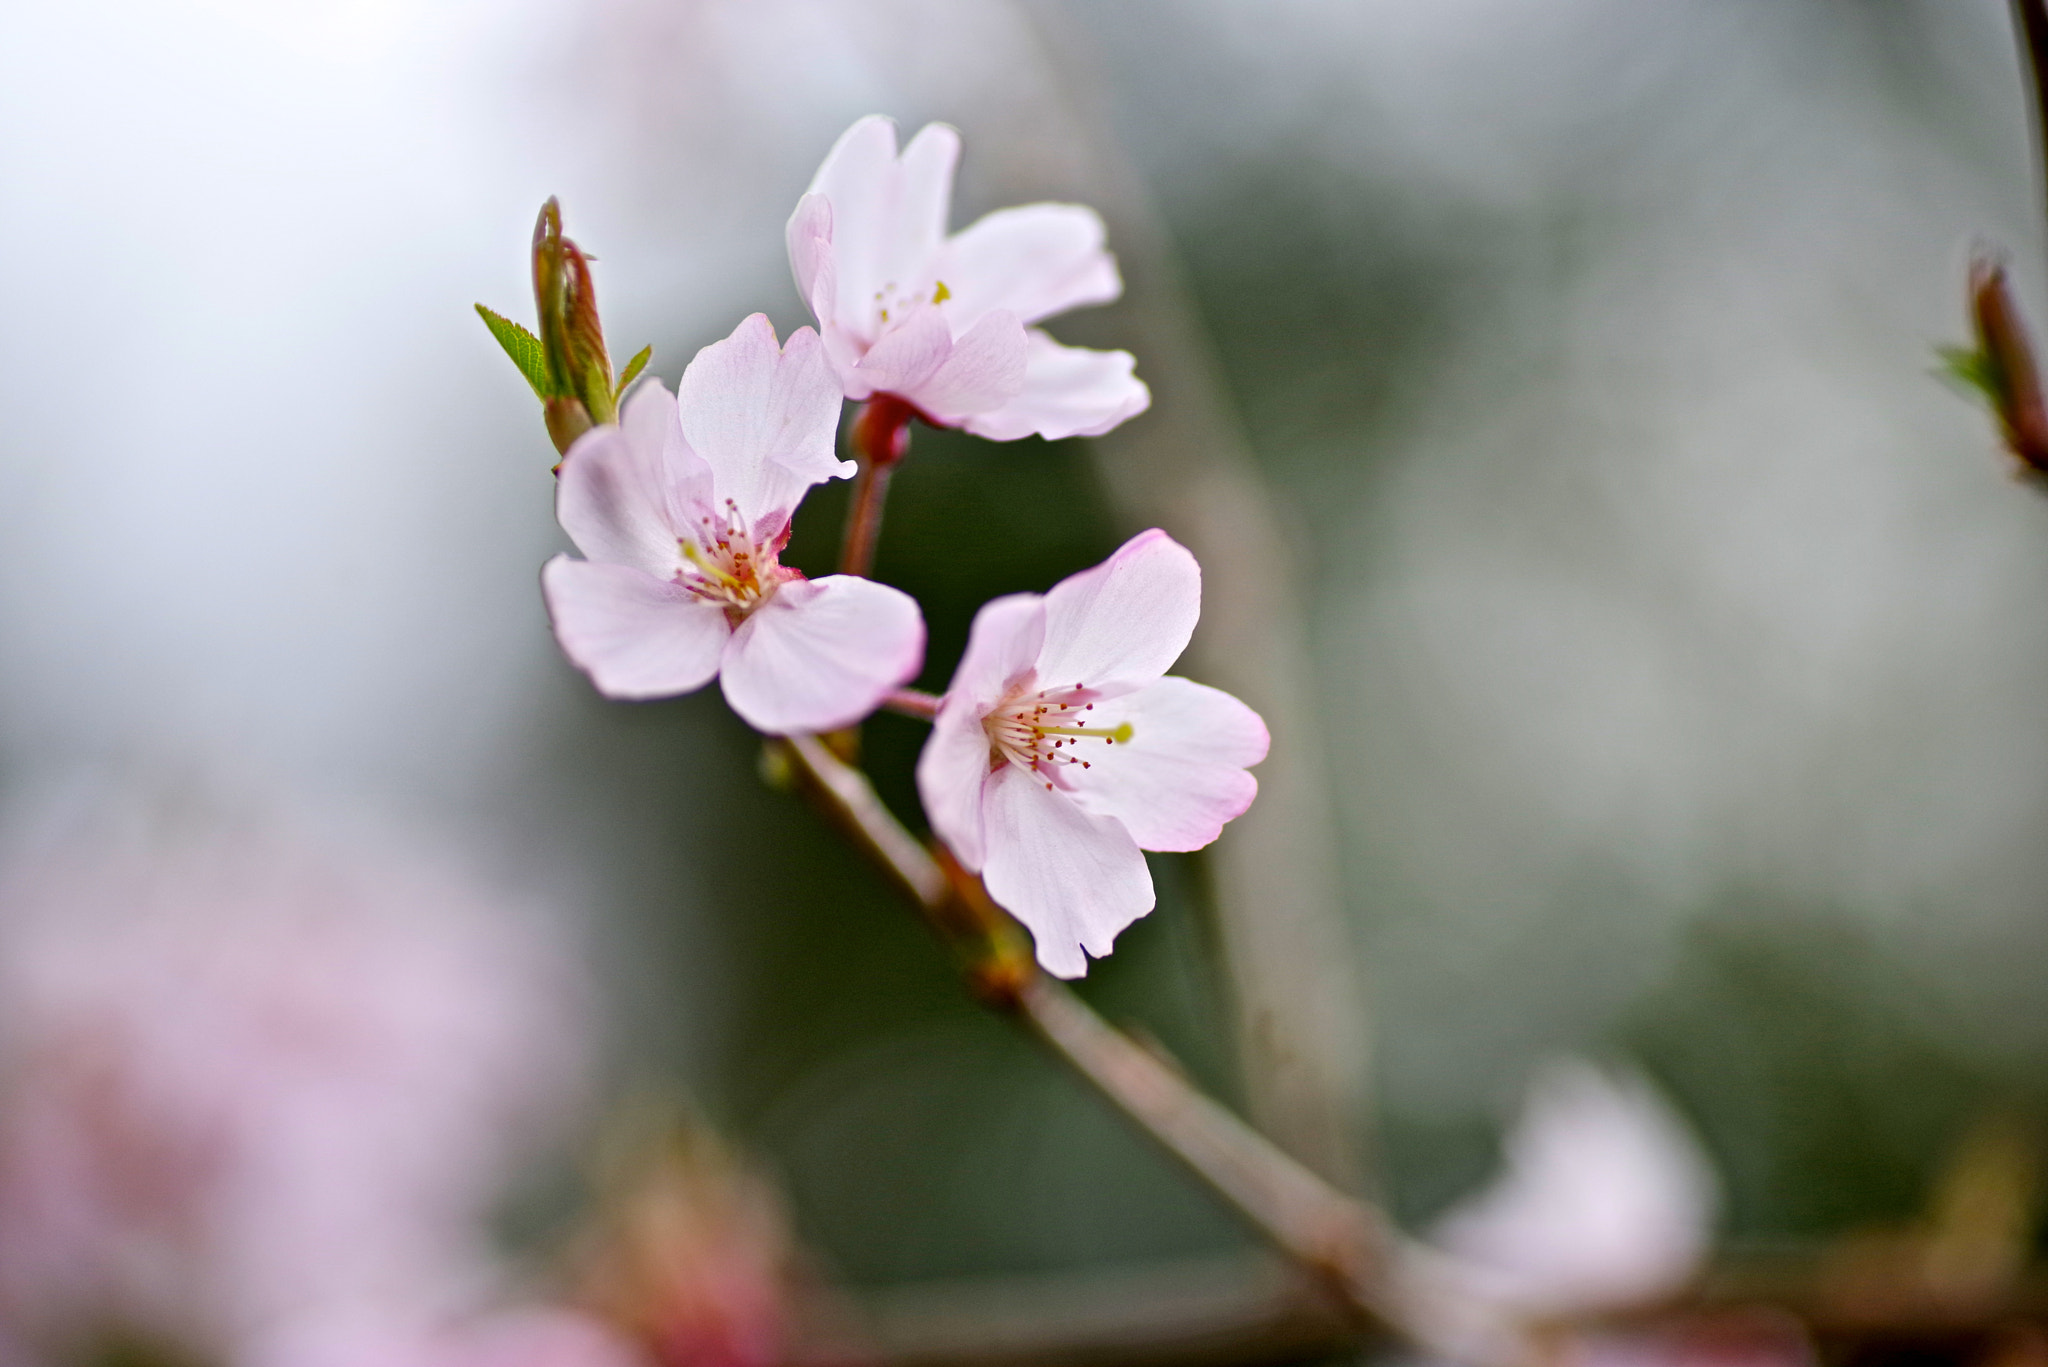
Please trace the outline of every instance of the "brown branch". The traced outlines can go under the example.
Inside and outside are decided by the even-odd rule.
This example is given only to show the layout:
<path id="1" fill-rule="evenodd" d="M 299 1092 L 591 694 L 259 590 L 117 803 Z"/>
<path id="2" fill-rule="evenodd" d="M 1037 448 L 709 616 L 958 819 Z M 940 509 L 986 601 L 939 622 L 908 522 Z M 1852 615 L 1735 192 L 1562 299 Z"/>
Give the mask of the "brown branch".
<path id="1" fill-rule="evenodd" d="M 779 742 L 796 759 L 815 794 L 828 798 L 834 815 L 863 848 L 913 901 L 928 910 L 941 906 L 950 894 L 947 876 L 928 851 L 885 807 L 864 774 L 836 758 L 815 736 L 796 735 Z"/>
<path id="2" fill-rule="evenodd" d="M 899 1286 L 862 1294 L 852 1324 L 832 1324 L 798 1342 L 789 1367 L 842 1367 L 850 1361 L 890 1367 L 1250 1367 L 1255 1364 L 1342 1358 L 1358 1343 L 1355 1324 L 1281 1261 L 1261 1253 L 1193 1261 Z"/>
<path id="3" fill-rule="evenodd" d="M 1020 993 L 1019 1011 L 1032 1030 L 1062 1058 L 1288 1255 L 1350 1301 L 1351 1290 L 1374 1282 L 1388 1236 L 1379 1217 L 1337 1191 L 1199 1090 L 1152 1052 L 1107 1024 L 1070 990 L 1040 974 Z"/>
<path id="4" fill-rule="evenodd" d="M 1310 1275 L 1361 1332 L 1381 1324 L 1451 1359 L 1498 1367 L 1530 1360 L 1518 1328 L 1487 1306 L 1466 1303 L 1448 1264 L 1433 1252 L 1402 1240 L 1375 1208 L 1338 1190 L 1195 1087 L 1183 1074 L 1106 1022 L 1069 989 L 1038 970 L 1014 923 L 989 900 L 977 877 L 960 868 L 943 846 L 928 850 L 886 808 L 863 773 L 842 761 L 817 737 L 795 736 L 770 743 L 815 801 L 875 861 L 960 956 L 978 996 L 1012 1013 L 1126 1117 L 1237 1211 L 1253 1229 Z"/>
<path id="5" fill-rule="evenodd" d="M 2033 129 L 2036 153 L 2043 163 L 2042 193 L 2044 197 L 2044 207 L 2048 207 L 2048 0 L 2012 0 L 2019 35 L 2022 58 L 2033 100 Z"/>

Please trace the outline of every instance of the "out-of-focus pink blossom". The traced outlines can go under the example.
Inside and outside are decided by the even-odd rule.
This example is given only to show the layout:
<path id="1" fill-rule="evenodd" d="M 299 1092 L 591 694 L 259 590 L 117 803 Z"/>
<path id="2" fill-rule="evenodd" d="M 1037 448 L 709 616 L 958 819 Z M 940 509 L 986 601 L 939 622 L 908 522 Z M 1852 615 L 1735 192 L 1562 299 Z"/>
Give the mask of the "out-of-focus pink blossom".
<path id="1" fill-rule="evenodd" d="M 471 1304 L 496 1275 L 483 1223 L 511 1177 L 577 1111 L 593 1039 L 591 1001 L 583 975 L 557 935 L 454 872 L 403 856 L 374 841 L 305 838 L 274 829 L 171 835 L 158 830 L 92 836 L 17 856 L 0 878 L 0 1329 L 41 1356 L 113 1333 L 166 1343 L 219 1360 L 237 1360 L 289 1324 L 361 1315 L 429 1325 Z"/>
<path id="2" fill-rule="evenodd" d="M 650 381 L 627 403 L 620 426 L 599 426 L 576 441 L 560 469 L 558 519 L 587 559 L 558 556 L 543 568 L 543 587 L 556 636 L 566 654 L 610 698 L 643 699 L 685 694 L 719 676 L 729 705 L 748 723 L 769 734 L 829 730 L 858 720 L 921 667 L 925 632 L 916 602 L 898 590 L 850 575 L 809 580 L 778 562 L 796 507 L 810 486 L 856 469 L 833 455 L 841 395 L 814 332 L 801 328 L 780 348 L 766 316 L 755 314 L 690 362 L 674 397 Z"/>
<path id="3" fill-rule="evenodd" d="M 686 1126 L 624 1157 L 580 1250 L 582 1299 L 607 1320 L 630 1331 L 664 1367 L 771 1367 L 785 1360 L 796 1312 L 799 1253 L 778 1193 L 770 1183 L 702 1127 Z"/>
<path id="4" fill-rule="evenodd" d="M 1074 308 L 1114 301 L 1123 288 L 1098 214 L 1082 205 L 1042 203 L 998 210 L 950 237 L 946 229 L 960 136 L 944 124 L 927 125 L 898 155 L 895 124 L 873 115 L 854 124 L 831 150 L 787 225 L 787 242 L 796 283 L 818 324 L 847 399 L 862 400 L 879 393 L 894 394 L 934 422 L 998 440 L 1101 434 L 1147 408 L 1151 398 L 1128 353 L 1064 347 L 1030 324 Z"/>
<path id="5" fill-rule="evenodd" d="M 519 1307 L 472 1316 L 423 1321 L 367 1315 L 309 1319 L 288 1324 L 241 1355 L 238 1367 L 648 1367 L 645 1359 L 611 1327 L 581 1312 L 552 1307 Z"/>
<path id="6" fill-rule="evenodd" d="M 1505 1169 L 1492 1185 L 1449 1212 L 1434 1229 L 1431 1241 L 1455 1259 L 1472 1295 L 1530 1316 L 1564 1316 L 1610 1310 L 1649 1301 L 1680 1288 L 1700 1267 L 1709 1251 L 1719 1187 L 1712 1167 L 1687 1127 L 1646 1083 L 1576 1060 L 1561 1060 L 1538 1070 L 1520 1118 L 1505 1142 Z"/>
<path id="7" fill-rule="evenodd" d="M 1200 570 L 1190 552 L 1156 528 L 1132 539 L 1103 564 L 1070 577 L 1043 594 L 1014 594 L 985 604 L 972 624 L 969 645 L 938 711 L 916 774 L 929 821 L 967 869 L 981 873 L 991 895 L 1032 931 L 1040 964 L 1063 978 L 1085 974 L 1088 954 L 1106 956 L 1120 930 L 1152 909 L 1155 891 L 1141 850 L 1188 851 L 1206 846 L 1255 799 L 1258 783 L 1246 770 L 1266 756 L 1269 734 L 1257 714 L 1227 693 L 1164 674 L 1186 647 L 1200 613 Z"/>

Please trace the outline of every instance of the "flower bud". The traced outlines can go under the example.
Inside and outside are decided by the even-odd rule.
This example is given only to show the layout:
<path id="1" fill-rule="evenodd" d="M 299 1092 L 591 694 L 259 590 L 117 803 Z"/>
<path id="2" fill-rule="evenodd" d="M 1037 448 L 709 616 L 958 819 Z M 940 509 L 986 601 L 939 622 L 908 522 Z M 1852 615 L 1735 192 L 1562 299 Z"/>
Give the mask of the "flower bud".
<path id="1" fill-rule="evenodd" d="M 650 360 L 652 348 L 643 348 L 615 381 L 598 311 L 588 257 L 562 233 L 559 202 L 551 196 L 542 207 L 532 238 L 532 269 L 539 324 L 539 336 L 478 303 L 477 312 L 541 400 L 547 429 L 558 451 L 565 453 L 575 440 L 596 425 L 617 422 L 618 399 Z"/>
<path id="2" fill-rule="evenodd" d="M 1945 353 L 1950 372 L 1984 394 L 1991 403 L 2007 447 L 2031 474 L 2048 474 L 2048 415 L 2032 350 L 2002 262 L 1981 252 L 1971 262 L 1968 297 L 1977 346 L 1974 352 L 1956 348 Z"/>
<path id="3" fill-rule="evenodd" d="M 611 1155 L 596 1223 L 585 1233 L 577 1262 L 587 1308 L 643 1344 L 660 1367 L 771 1367 L 785 1360 L 798 1297 L 803 1287 L 799 1254 L 780 1196 L 768 1180 L 703 1125 L 688 1122 L 652 1132 L 641 1115 Z"/>
<path id="4" fill-rule="evenodd" d="M 594 284 L 585 254 L 562 233 L 559 202 L 551 196 L 540 211 L 533 237 L 533 276 L 543 349 L 560 397 L 581 405 L 585 426 L 616 420 L 612 372 L 595 299 Z M 550 434 L 557 430 L 556 406 L 549 405 Z M 565 407 L 564 426 L 574 424 Z"/>

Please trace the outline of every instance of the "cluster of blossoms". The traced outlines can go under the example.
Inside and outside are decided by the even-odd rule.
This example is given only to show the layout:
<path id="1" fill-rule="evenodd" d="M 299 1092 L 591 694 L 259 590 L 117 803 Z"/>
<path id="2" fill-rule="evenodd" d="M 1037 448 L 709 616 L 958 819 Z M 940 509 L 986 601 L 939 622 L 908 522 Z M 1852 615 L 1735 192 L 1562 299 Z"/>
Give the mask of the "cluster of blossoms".
<path id="1" fill-rule="evenodd" d="M 645 1367 L 624 1334 L 572 1306 L 528 1299 L 493 1247 L 488 1224 L 508 1185 L 580 1114 L 596 1043 L 595 1001 L 571 946 L 553 923 L 519 914 L 457 871 L 341 830 L 130 820 L 119 814 L 60 840 L 9 849 L 0 879 L 0 1245 L 0 1363 L 23 1367 L 110 1361 L 219 1363 L 224 1367 Z"/>
<path id="2" fill-rule="evenodd" d="M 556 557 L 543 570 L 543 588 L 558 643 L 607 697 L 644 700 L 687 693 L 717 678 L 731 707 L 754 728 L 777 735 L 836 731 L 891 703 L 935 722 L 916 775 L 933 832 L 1032 933 L 1040 962 L 1058 976 L 1076 977 L 1155 901 L 1142 850 L 1191 851 L 1209 843 L 1252 802 L 1268 735 L 1257 715 L 1233 697 L 1165 673 L 1187 646 L 1200 612 L 1200 571 L 1189 552 L 1155 529 L 1045 593 L 1001 597 L 982 608 L 949 689 L 937 700 L 903 690 L 923 667 L 925 631 L 918 605 L 905 593 L 851 573 L 810 580 L 780 562 L 798 503 L 812 486 L 861 471 L 834 453 L 843 402 L 869 403 L 862 425 L 883 428 L 859 453 L 872 465 L 894 462 L 911 418 L 999 440 L 1103 434 L 1150 404 L 1130 354 L 1064 347 L 1032 325 L 1050 315 L 1117 298 L 1122 284 L 1098 215 L 1081 205 L 1039 204 L 1000 210 L 951 235 L 946 228 L 958 134 L 928 125 L 898 153 L 894 124 L 876 116 L 858 122 L 834 146 L 787 225 L 795 281 L 817 322 L 781 343 L 759 313 L 695 356 L 673 394 L 644 382 L 617 415 L 577 437 L 559 469 L 558 517 L 584 558 Z"/>

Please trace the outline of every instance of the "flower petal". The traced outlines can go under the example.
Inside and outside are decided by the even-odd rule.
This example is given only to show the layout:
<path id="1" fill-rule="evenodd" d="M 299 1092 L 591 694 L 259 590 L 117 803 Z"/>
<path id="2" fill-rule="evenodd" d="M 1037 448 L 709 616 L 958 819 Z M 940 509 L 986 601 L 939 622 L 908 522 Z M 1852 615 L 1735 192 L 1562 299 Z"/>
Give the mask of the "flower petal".
<path id="1" fill-rule="evenodd" d="M 836 312 L 839 323 L 859 332 L 877 294 L 891 289 L 913 293 L 925 285 L 944 236 L 953 174 L 959 151 L 958 132 L 942 124 L 927 125 L 897 157 L 895 124 L 879 115 L 858 120 L 839 140 L 820 168 L 809 190 L 830 199 L 837 278 Z"/>
<path id="2" fill-rule="evenodd" d="M 1266 727 L 1257 713 L 1229 693 L 1170 676 L 1135 692 L 1097 704 L 1089 716 L 1089 728 L 1113 730 L 1123 723 L 1131 725 L 1129 736 L 1105 747 L 1083 740 L 1072 752 L 1092 761 L 1089 770 L 1067 769 L 1072 799 L 1090 813 L 1118 817 L 1142 849 L 1189 852 L 1215 841 L 1224 824 L 1245 812 L 1257 794 L 1257 780 L 1244 770 L 1266 757 L 1269 741 Z"/>
<path id="3" fill-rule="evenodd" d="M 926 304 L 913 308 L 883 334 L 844 375 L 844 395 L 859 402 L 877 392 L 890 392 L 909 398 L 937 372 L 951 354 L 955 343 L 949 326 L 939 308 Z"/>
<path id="4" fill-rule="evenodd" d="M 1113 256 L 1104 249 L 1105 229 L 1097 212 L 1082 205 L 1043 203 L 1002 209 L 988 214 L 945 242 L 935 272 L 951 296 L 948 308 L 957 329 L 965 329 L 986 312 L 1007 309 L 1029 324 L 1071 309 L 1110 302 L 1120 296 L 1123 287 Z"/>
<path id="5" fill-rule="evenodd" d="M 584 555 L 595 561 L 638 568 L 664 580 L 682 563 L 677 551 L 672 494 L 675 483 L 663 454 L 675 424 L 675 399 L 656 381 L 641 386 L 627 403 L 621 426 L 596 426 L 576 440 L 560 465 L 555 506 L 561 525 Z M 685 463 L 686 453 L 676 452 L 677 464 Z"/>
<path id="6" fill-rule="evenodd" d="M 770 734 L 826 731 L 853 723 L 874 711 L 886 693 L 915 675 L 922 666 L 925 630 L 917 602 L 899 590 L 854 576 L 787 583 L 745 620 L 727 648 L 722 671 L 723 692 L 736 713 L 757 729 Z"/>
<path id="7" fill-rule="evenodd" d="M 1192 555 L 1160 529 L 1151 529 L 1131 539 L 1102 564 L 1061 581 L 1045 595 L 1045 639 L 1037 664 L 1040 687 L 1088 686 L 1093 689 L 1123 691 L 1157 680 L 1185 649 L 1200 614 L 1200 570 Z"/>
<path id="8" fill-rule="evenodd" d="M 977 721 L 1004 695 L 1011 683 L 1034 665 L 1042 649 L 1045 631 L 1044 595 L 1029 593 L 1002 596 L 983 605 L 971 624 L 969 642 L 947 690 L 947 702 L 959 701 L 973 710 Z"/>
<path id="9" fill-rule="evenodd" d="M 926 818 L 937 835 L 969 871 L 980 871 L 985 858 L 982 813 L 983 787 L 990 774 L 990 744 L 978 710 L 951 698 L 940 709 L 916 766 L 916 782 Z"/>
<path id="10" fill-rule="evenodd" d="M 829 201 L 841 299 L 864 300 L 882 285 L 875 263 L 891 215 L 886 211 L 896 158 L 896 130 L 893 120 L 875 114 L 858 120 L 836 142 L 817 171 L 807 193 Z"/>
<path id="11" fill-rule="evenodd" d="M 1488 1187 L 1456 1204 L 1431 1230 L 1431 1241 L 1454 1256 L 1478 1297 L 1535 1315 L 1567 1316 L 1648 1303 L 1682 1286 L 1696 1274 L 1710 1252 L 1720 1184 L 1711 1162 L 1686 1124 L 1646 1080 L 1574 1059 L 1555 1059 L 1540 1067 L 1531 1081 L 1522 1113 L 1503 1144 L 1503 1171 Z"/>
<path id="12" fill-rule="evenodd" d="M 1129 353 L 1062 346 L 1036 328 L 1029 333 L 1025 381 L 1021 393 L 1000 408 L 973 416 L 964 425 L 966 430 L 993 440 L 1014 440 L 1035 433 L 1049 440 L 1104 434 L 1149 407 L 1151 399 L 1149 388 L 1134 376 L 1134 361 Z"/>
<path id="13" fill-rule="evenodd" d="M 1146 861 L 1128 832 L 1115 818 L 1092 815 L 1011 765 L 992 774 L 982 791 L 986 850 L 982 877 L 992 897 L 1032 931 L 1040 965 L 1063 979 L 1084 976 L 1087 966 L 1083 950 L 1099 958 L 1109 953 L 1118 932 L 1153 909 L 1155 896 Z"/>
<path id="14" fill-rule="evenodd" d="M 899 260 L 902 284 L 909 286 L 917 272 L 930 270 L 946 235 L 954 176 L 960 152 L 959 132 L 949 125 L 934 122 L 920 129 L 903 151 L 900 161 L 901 171 L 897 225 L 901 243 Z"/>
<path id="15" fill-rule="evenodd" d="M 559 555 L 542 567 L 543 593 L 556 637 L 565 654 L 609 698 L 635 700 L 674 696 L 694 690 L 715 676 L 731 630 L 721 610 L 696 598 L 677 585 L 624 565 L 575 560 Z"/>
<path id="16" fill-rule="evenodd" d="M 786 227 L 785 236 L 793 274 L 799 293 L 822 328 L 830 332 L 836 320 L 837 269 L 833 233 L 833 212 L 830 200 L 821 194 L 807 194 L 801 198 Z"/>
<path id="17" fill-rule="evenodd" d="M 966 334 L 953 341 L 951 351 L 934 373 L 914 390 L 900 391 L 927 415 L 944 422 L 1002 406 L 1018 395 L 1026 381 L 1028 346 L 1026 331 L 1013 313 L 1000 310 L 984 315 Z"/>
<path id="18" fill-rule="evenodd" d="M 683 438 L 712 471 L 715 512 L 731 499 L 751 527 L 770 522 L 769 535 L 779 531 L 808 487 L 832 477 L 851 477 L 857 465 L 836 459 L 835 442 L 842 401 L 840 384 L 825 358 L 816 332 L 800 328 L 780 347 L 766 315 L 756 313 L 743 320 L 728 338 L 703 348 L 684 371 L 675 401 Z"/>

